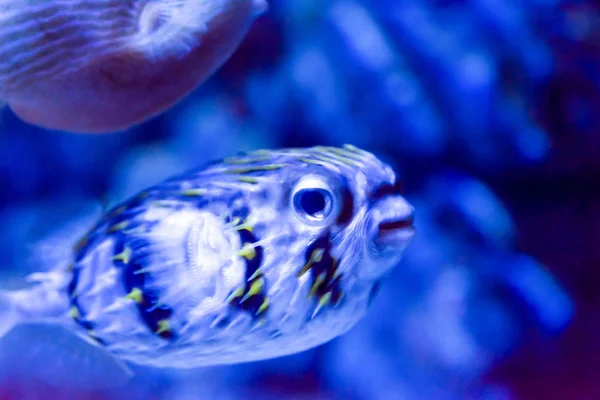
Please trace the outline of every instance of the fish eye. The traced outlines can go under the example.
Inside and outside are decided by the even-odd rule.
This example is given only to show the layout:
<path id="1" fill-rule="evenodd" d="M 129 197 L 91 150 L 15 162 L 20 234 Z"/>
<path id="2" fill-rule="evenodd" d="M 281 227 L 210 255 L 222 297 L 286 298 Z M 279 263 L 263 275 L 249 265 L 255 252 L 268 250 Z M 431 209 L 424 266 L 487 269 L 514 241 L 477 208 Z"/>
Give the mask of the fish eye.
<path id="1" fill-rule="evenodd" d="M 323 189 L 304 189 L 294 194 L 294 206 L 297 212 L 306 216 L 314 220 L 322 220 L 326 218 L 331 211 L 332 205 L 332 194 Z"/>
<path id="2" fill-rule="evenodd" d="M 298 184 L 292 196 L 292 206 L 297 215 L 311 222 L 321 222 L 325 220 L 331 215 L 334 208 L 334 195 L 327 187 L 326 183 L 320 180 L 311 178 L 307 178 Z"/>

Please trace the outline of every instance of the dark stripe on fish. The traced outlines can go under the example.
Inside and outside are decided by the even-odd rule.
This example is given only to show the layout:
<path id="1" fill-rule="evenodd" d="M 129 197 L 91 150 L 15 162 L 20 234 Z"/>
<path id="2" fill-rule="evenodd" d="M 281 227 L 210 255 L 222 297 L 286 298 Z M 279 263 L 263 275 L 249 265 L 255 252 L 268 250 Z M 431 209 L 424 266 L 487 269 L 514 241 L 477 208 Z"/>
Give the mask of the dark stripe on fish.
<path id="1" fill-rule="evenodd" d="M 256 317 L 263 315 L 267 312 L 269 306 L 266 294 L 266 278 L 260 271 L 264 256 L 264 249 L 260 246 L 254 245 L 259 239 L 248 229 L 240 229 L 238 232 L 242 246 L 242 250 L 247 249 L 242 255 L 246 263 L 245 278 L 245 282 L 244 286 L 233 292 L 229 297 L 230 305 L 237 307 L 252 314 Z"/>
<path id="2" fill-rule="evenodd" d="M 86 318 L 86 312 L 79 303 L 77 292 L 77 288 L 81 271 L 81 268 L 74 267 L 72 270 L 72 278 L 67 288 L 67 292 L 70 300 L 70 315 L 76 323 L 86 330 L 90 336 L 92 338 L 99 344 L 103 345 L 107 344 L 104 341 L 96 336 L 93 331 L 95 327 L 94 323 Z"/>
<path id="3" fill-rule="evenodd" d="M 376 200 L 392 195 L 401 195 L 403 190 L 401 181 L 397 180 L 394 184 L 387 183 L 382 185 L 377 188 L 370 194 L 369 198 L 372 200 Z"/>
<path id="4" fill-rule="evenodd" d="M 342 275 L 337 273 L 339 260 L 335 259 L 331 253 L 332 248 L 331 241 L 331 234 L 327 231 L 310 244 L 305 253 L 305 264 L 298 275 L 302 275 L 310 270 L 311 275 L 311 287 L 309 295 L 319 300 L 329 297 L 328 302 L 335 304 L 339 303 L 343 295 L 340 285 Z"/>
<path id="5" fill-rule="evenodd" d="M 104 235 L 111 235 L 126 229 L 132 229 L 137 227 L 140 223 L 133 224 L 135 217 L 144 211 L 144 202 L 149 196 L 147 192 L 142 192 L 121 205 L 116 206 L 104 213 L 97 223 L 96 222 L 85 236 L 84 236 L 75 244 L 73 249 L 75 262 L 79 262 L 95 244 L 104 239 Z"/>
<path id="6" fill-rule="evenodd" d="M 72 269 L 72 273 L 71 280 L 67 288 L 67 292 L 70 300 L 70 314 L 75 322 L 88 331 L 92 330 L 94 327 L 93 323 L 85 318 L 86 311 L 80 306 L 78 299 L 77 290 L 81 269 L 75 265 Z M 74 247 L 74 259 L 77 263 L 85 255 L 90 241 L 88 232 Z"/>
<path id="7" fill-rule="evenodd" d="M 72 278 L 68 286 L 67 291 L 70 299 L 71 311 L 71 315 L 74 320 L 81 326 L 88 331 L 94 329 L 94 324 L 90 321 L 86 319 L 86 313 L 80 305 L 78 299 L 76 291 L 79 280 L 80 268 L 73 268 L 73 273 Z"/>
<path id="8" fill-rule="evenodd" d="M 342 204 L 336 221 L 338 225 L 344 226 L 348 225 L 351 221 L 354 215 L 354 198 L 352 192 L 348 186 L 344 186 L 340 191 L 341 199 Z"/>
<path id="9" fill-rule="evenodd" d="M 173 312 L 168 306 L 159 303 L 159 295 L 146 287 L 146 273 L 141 271 L 144 267 L 140 261 L 140 257 L 133 256 L 128 260 L 115 260 L 116 264 L 123 268 L 123 279 L 126 292 L 130 294 L 135 293 L 139 293 L 139 297 L 135 301 L 141 319 L 152 332 L 164 339 L 169 340 L 176 338 L 176 334 L 171 329 L 169 322 Z M 122 239 L 115 248 L 115 255 L 121 254 L 125 249 L 126 244 Z M 146 247 L 141 245 L 138 242 L 139 247 Z"/>

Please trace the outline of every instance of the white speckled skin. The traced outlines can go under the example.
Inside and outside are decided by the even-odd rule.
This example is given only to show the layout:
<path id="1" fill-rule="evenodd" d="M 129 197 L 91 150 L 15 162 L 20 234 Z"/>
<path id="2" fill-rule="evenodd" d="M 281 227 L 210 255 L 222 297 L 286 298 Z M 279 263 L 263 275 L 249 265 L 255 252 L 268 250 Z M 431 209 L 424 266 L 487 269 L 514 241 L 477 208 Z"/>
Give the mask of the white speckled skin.
<path id="1" fill-rule="evenodd" d="M 228 58 L 239 43 L 256 16 L 266 9 L 265 0 L 0 0 L 0 104 L 6 102 L 20 116 L 29 122 L 49 128 L 80 132 L 103 132 L 123 129 L 163 111 L 192 90 Z"/>
<path id="2" fill-rule="evenodd" d="M 399 193 L 389 193 L 379 198 L 372 197 L 379 187 L 394 184 L 395 176 L 391 169 L 370 154 L 352 147 L 338 149 L 320 148 L 255 152 L 176 177 L 156 186 L 109 212 L 87 236 L 85 244 L 76 251 L 74 268 L 78 275 L 72 297 L 76 300 L 82 317 L 93 325 L 93 337 L 101 339 L 104 347 L 118 358 L 140 364 L 181 368 L 252 361 L 296 353 L 322 344 L 346 332 L 363 317 L 370 303 L 374 286 L 400 260 L 414 233 L 411 226 L 388 232 L 383 241 L 377 228 L 382 221 L 412 221 L 413 209 Z M 320 237 L 328 238 L 344 295 L 339 302 L 318 305 L 320 298 L 308 296 L 315 279 L 310 272 L 297 277 L 307 260 L 307 249 Z M 265 282 L 261 296 L 268 299 L 269 307 L 262 314 L 244 309 L 229 301 L 231 293 L 246 283 L 248 263 L 259 258 L 246 258 L 239 252 L 243 245 L 239 228 L 249 226 L 263 252 L 259 268 Z M 161 303 L 170 307 L 169 327 L 177 335 L 173 338 L 160 337 L 144 322 L 134 299 L 128 298 L 123 271 L 133 264 L 139 264 L 145 277 L 144 291 L 157 293 Z M 301 189 L 325 189 L 332 194 L 330 211 L 318 220 L 309 220 L 294 204 L 295 196 Z M 87 330 L 67 315 L 72 304 L 63 303 L 62 311 L 57 312 L 56 307 L 29 312 L 29 317 L 59 316 L 61 321 L 85 336 Z M 346 187 L 351 195 L 351 218 L 340 223 L 343 206 L 349 201 L 339 193 Z M 133 250 L 121 265 L 114 258 L 125 246 Z M 240 210 L 245 210 L 243 219 L 236 222 L 227 219 Z M 63 281 L 54 291 L 64 293 L 68 285 Z M 25 305 L 27 297 L 18 300 Z"/>

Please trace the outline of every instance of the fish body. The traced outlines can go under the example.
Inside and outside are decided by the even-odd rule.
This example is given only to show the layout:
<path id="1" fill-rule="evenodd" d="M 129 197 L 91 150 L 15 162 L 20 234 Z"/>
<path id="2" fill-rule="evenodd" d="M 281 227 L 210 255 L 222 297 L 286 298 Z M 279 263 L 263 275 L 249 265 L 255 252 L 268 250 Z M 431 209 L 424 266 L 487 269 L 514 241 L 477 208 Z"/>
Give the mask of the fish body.
<path id="1" fill-rule="evenodd" d="M 48 128 L 79 132 L 111 132 L 127 128 L 163 111 L 194 89 L 228 58 L 241 41 L 254 19 L 266 9 L 266 0 L 0 0 L 0 105 L 7 103 L 15 113 L 28 122 Z"/>
<path id="2" fill-rule="evenodd" d="M 41 283 L 18 292 L 5 292 L 5 315 L 13 314 L 15 323 L 31 321 L 57 325 L 117 360 L 158 367 L 183 368 L 254 361 L 296 353 L 318 346 L 346 332 L 364 316 L 382 279 L 399 261 L 414 235 L 412 206 L 401 195 L 393 170 L 369 153 L 352 146 L 341 148 L 319 147 L 304 149 L 258 150 L 210 164 L 164 181 L 106 212 L 99 222 L 75 245 L 72 256 L 58 269 L 32 277 Z"/>

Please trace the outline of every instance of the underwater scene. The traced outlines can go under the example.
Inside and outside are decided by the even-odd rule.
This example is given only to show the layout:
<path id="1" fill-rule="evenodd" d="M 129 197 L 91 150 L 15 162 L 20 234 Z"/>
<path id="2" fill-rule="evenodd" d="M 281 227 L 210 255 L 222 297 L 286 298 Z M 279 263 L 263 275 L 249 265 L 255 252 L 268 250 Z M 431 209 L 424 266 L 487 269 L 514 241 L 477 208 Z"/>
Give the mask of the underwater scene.
<path id="1" fill-rule="evenodd" d="M 186 0 L 138 1 L 154 5 L 150 17 L 142 12 L 139 32 L 160 30 L 160 40 L 136 38 L 144 52 L 134 53 L 110 41 L 115 32 L 122 34 L 117 0 L 0 0 L 0 103 L 0 162 L 0 400 L 209 400 L 335 400 L 600 400 L 600 271 L 600 86 L 600 5 L 592 1 L 530 0 L 269 0 L 203 0 L 197 14 L 185 9 Z M 94 61 L 106 79 L 80 73 Z M 222 11 L 227 17 L 196 29 L 195 19 L 219 20 Z M 42 36 L 34 32 L 34 19 L 47 28 Z M 245 18 L 230 10 L 247 7 Z"/>

